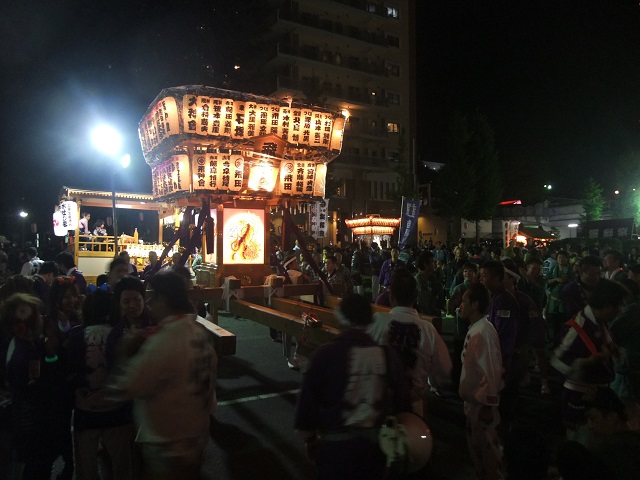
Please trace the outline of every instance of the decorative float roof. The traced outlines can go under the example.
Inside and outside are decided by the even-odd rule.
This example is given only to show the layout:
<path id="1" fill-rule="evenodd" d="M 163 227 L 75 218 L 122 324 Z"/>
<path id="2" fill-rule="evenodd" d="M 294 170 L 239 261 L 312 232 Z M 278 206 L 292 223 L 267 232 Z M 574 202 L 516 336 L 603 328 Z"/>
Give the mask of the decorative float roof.
<path id="1" fill-rule="evenodd" d="M 181 86 L 162 90 L 147 110 L 139 125 L 139 136 L 145 161 L 152 169 L 153 198 L 175 197 L 185 193 L 224 193 L 241 196 L 267 195 L 323 197 L 327 164 L 341 153 L 345 119 L 341 113 L 319 107 L 281 99 L 203 86 Z"/>
<path id="2" fill-rule="evenodd" d="M 347 226 L 352 229 L 354 235 L 392 235 L 396 229 L 400 224 L 400 218 L 385 218 L 375 215 L 371 215 L 367 217 L 354 219 L 350 219 L 344 220 Z"/>

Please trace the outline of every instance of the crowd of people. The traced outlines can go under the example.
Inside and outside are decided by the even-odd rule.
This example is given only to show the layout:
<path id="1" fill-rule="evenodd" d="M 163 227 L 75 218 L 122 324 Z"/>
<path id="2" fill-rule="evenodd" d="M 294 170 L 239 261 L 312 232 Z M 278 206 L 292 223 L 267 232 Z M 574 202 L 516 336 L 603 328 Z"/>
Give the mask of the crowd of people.
<path id="1" fill-rule="evenodd" d="M 290 252 L 274 251 L 274 261 L 294 280 L 342 286 L 343 301 L 335 314 L 344 327 L 341 334 L 312 353 L 305 371 L 293 421 L 316 466 L 317 478 L 386 478 L 393 463 L 378 446 L 376 433 L 389 414 L 405 412 L 428 419 L 427 395 L 456 396 L 463 402 L 468 448 L 478 479 L 547 478 L 549 465 L 554 465 L 564 478 L 635 478 L 640 466 L 640 265 L 635 251 L 624 253 L 609 248 L 576 250 L 567 245 L 494 248 L 460 242 L 451 249 L 440 243 L 417 248 L 355 244 L 344 249 L 326 247 L 303 253 L 299 244 Z M 17 273 L 6 278 L 0 289 L 0 366 L 3 422 L 0 432 L 1 451 L 0 470 L 6 478 L 42 479 L 50 477 L 53 462 L 61 457 L 64 467 L 58 478 L 99 478 L 99 464 L 114 478 L 197 478 L 211 414 L 215 409 L 216 354 L 187 294 L 189 276 L 176 256 L 174 269 L 137 271 L 125 254 L 116 257 L 96 284 L 88 284 L 68 251 L 43 262 L 35 249 L 28 249 Z M 527 414 L 520 409 L 521 389 L 539 377 L 539 394 L 558 403 L 567 437 L 552 460 L 548 446 L 534 429 L 524 427 Z M 446 315 L 454 322 L 453 343 L 448 346 L 431 320 Z M 390 308 L 373 314 L 372 302 Z M 154 291 L 147 303 L 147 287 Z M 420 478 L 420 470 L 407 478 Z M 314 299 L 321 304 L 323 292 Z"/>
<path id="2" fill-rule="evenodd" d="M 374 448 L 375 456 L 364 448 L 369 430 L 386 412 L 379 407 L 386 398 L 387 414 L 403 402 L 403 408 L 428 418 L 425 397 L 429 390 L 439 395 L 457 395 L 463 402 L 469 451 L 479 479 L 518 478 L 547 479 L 552 463 L 564 478 L 634 478 L 640 470 L 640 270 L 636 248 L 625 254 L 607 247 L 574 249 L 569 245 L 493 247 L 486 245 L 466 245 L 463 240 L 451 249 L 440 243 L 419 249 L 357 245 L 347 249 L 329 248 L 313 251 L 329 280 L 346 285 L 343 303 L 353 297 L 363 299 L 362 277 L 371 276 L 372 289 L 364 301 L 392 307 L 388 313 L 373 313 L 358 299 L 358 315 L 351 304 L 337 313 L 348 330 L 312 357 L 304 378 L 295 423 L 319 463 L 319 478 L 355 478 L 335 472 L 354 472 L 354 465 L 339 467 L 322 452 L 350 451 L 362 451 L 361 466 L 381 461 L 382 453 Z M 540 379 L 540 395 L 557 400 L 567 435 L 554 460 L 545 442 L 533 428 L 523 429 L 527 414 L 521 410 L 521 388 L 532 383 L 532 376 Z M 356 394 L 366 391 L 382 392 L 376 385 L 395 375 L 392 364 L 381 365 L 381 355 L 374 345 L 387 346 L 405 371 L 404 398 L 390 403 L 388 397 L 363 399 Z M 456 317 L 451 356 L 436 328 L 419 314 Z M 531 449 L 532 441 L 523 441 L 524 431 L 537 441 L 546 454 Z M 302 268 L 312 281 L 313 274 Z"/>
<path id="3" fill-rule="evenodd" d="M 92 285 L 76 267 L 71 252 L 61 252 L 51 261 L 41 261 L 33 250 L 28 250 L 22 272 L 9 276 L 0 287 L 0 393 L 2 400 L 0 432 L 0 478 L 38 480 L 51 479 L 53 464 L 59 459 L 64 466 L 57 478 L 63 480 L 72 478 L 97 480 L 104 477 L 119 479 L 198 479 L 204 446 L 208 443 L 210 416 L 216 409 L 215 387 L 217 359 L 210 335 L 199 322 L 188 293 L 190 279 L 177 269 L 167 269 L 140 279 L 126 255 L 119 255 L 110 263 L 109 272 Z"/>

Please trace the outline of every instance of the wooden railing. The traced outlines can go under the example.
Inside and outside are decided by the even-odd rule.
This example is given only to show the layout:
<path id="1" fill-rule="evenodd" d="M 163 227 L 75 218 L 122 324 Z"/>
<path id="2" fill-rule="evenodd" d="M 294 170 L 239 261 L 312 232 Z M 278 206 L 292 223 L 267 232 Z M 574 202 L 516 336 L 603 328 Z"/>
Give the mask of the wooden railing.
<path id="1" fill-rule="evenodd" d="M 79 235 L 77 243 L 77 247 L 79 250 L 81 256 L 94 256 L 93 253 L 97 256 L 101 256 L 99 252 L 109 253 L 109 256 L 113 256 L 114 240 L 113 236 L 106 235 L 102 236 L 94 235 L 89 236 Z M 126 249 L 126 245 L 118 243 L 118 250 L 121 251 Z"/>

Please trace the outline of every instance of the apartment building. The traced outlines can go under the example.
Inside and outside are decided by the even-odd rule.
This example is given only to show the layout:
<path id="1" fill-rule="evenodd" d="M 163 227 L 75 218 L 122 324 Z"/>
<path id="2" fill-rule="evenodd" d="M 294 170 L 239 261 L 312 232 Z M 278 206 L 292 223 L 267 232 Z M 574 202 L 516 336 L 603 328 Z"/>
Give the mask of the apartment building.
<path id="1" fill-rule="evenodd" d="M 345 113 L 348 117 L 342 153 L 330 166 L 330 171 L 337 183 L 337 195 L 332 197 L 329 208 L 336 213 L 336 223 L 341 224 L 343 219 L 366 213 L 379 213 L 383 215 L 399 215 L 400 203 L 392 200 L 396 177 L 392 170 L 398 155 L 401 133 L 404 129 L 405 156 L 410 160 L 414 154 L 413 140 L 416 134 L 415 79 L 415 0 L 289 0 L 285 1 L 269 0 L 274 9 L 275 19 L 268 36 L 268 60 L 261 69 L 262 88 L 268 95 L 304 99 Z"/>

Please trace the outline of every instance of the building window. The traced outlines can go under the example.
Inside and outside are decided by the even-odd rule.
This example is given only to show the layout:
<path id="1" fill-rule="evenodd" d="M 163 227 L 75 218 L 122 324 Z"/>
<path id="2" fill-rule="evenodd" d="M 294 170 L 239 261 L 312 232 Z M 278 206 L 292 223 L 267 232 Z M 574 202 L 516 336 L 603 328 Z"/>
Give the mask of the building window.
<path id="1" fill-rule="evenodd" d="M 386 9 L 387 11 L 387 17 L 389 17 L 397 19 L 399 18 L 399 9 L 395 7 L 388 6 Z"/>
<path id="2" fill-rule="evenodd" d="M 346 182 L 343 178 L 338 180 L 338 185 L 336 189 L 336 193 L 335 196 L 338 197 L 345 198 L 346 196 Z"/>
<path id="3" fill-rule="evenodd" d="M 393 47 L 399 48 L 400 46 L 400 40 L 398 36 L 388 34 L 386 38 L 387 40 L 388 46 Z"/>
<path id="4" fill-rule="evenodd" d="M 398 64 L 388 63 L 386 65 L 386 74 L 389 76 L 394 76 L 399 77 L 400 75 L 400 67 Z"/>
<path id="5" fill-rule="evenodd" d="M 377 13 L 377 5 L 374 3 L 367 3 L 367 12 L 372 13 Z"/>
<path id="6" fill-rule="evenodd" d="M 394 122 L 388 122 L 387 125 L 387 131 L 390 133 L 399 133 L 400 129 L 399 124 Z"/>
<path id="7" fill-rule="evenodd" d="M 387 100 L 389 104 L 394 105 L 400 105 L 401 103 L 401 98 L 400 94 L 395 93 L 391 92 L 387 92 Z"/>

